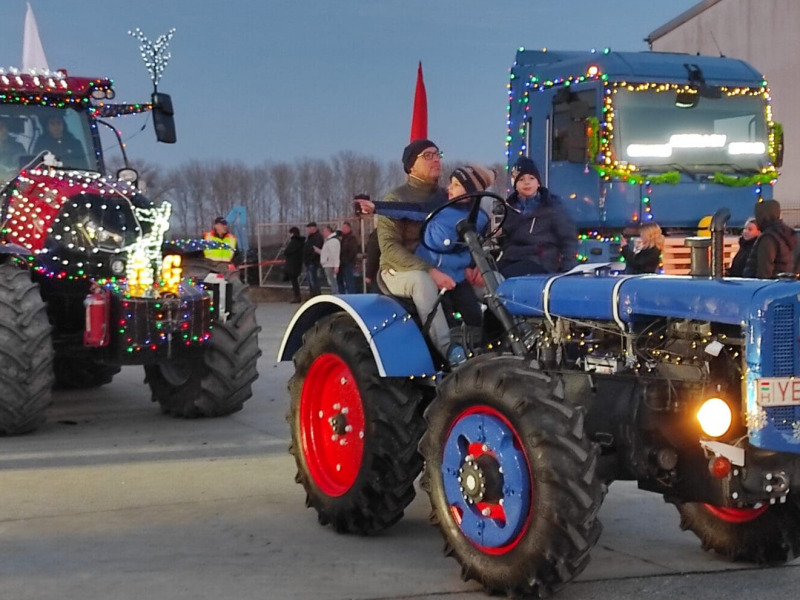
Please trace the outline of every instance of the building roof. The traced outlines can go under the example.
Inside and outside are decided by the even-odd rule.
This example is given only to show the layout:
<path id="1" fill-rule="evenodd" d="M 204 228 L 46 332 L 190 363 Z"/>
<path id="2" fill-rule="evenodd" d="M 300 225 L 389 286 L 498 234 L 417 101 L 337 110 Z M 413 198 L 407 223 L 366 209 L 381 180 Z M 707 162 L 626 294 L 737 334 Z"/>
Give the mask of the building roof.
<path id="1" fill-rule="evenodd" d="M 644 39 L 648 44 L 652 44 L 656 40 L 664 36 L 714 5 L 718 4 L 721 0 L 703 0 L 691 8 L 685 11 L 676 17 L 652 32 Z"/>

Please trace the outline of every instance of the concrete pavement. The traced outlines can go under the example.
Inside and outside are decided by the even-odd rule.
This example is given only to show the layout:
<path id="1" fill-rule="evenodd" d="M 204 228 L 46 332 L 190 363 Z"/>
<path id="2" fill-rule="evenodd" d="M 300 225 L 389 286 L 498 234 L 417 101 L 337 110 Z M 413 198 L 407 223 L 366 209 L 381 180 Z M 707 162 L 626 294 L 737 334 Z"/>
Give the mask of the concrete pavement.
<path id="1" fill-rule="evenodd" d="M 485 598 L 475 584 L 460 581 L 458 564 L 442 556 L 440 535 L 427 523 L 428 497 L 419 494 L 400 523 L 383 534 L 367 538 L 337 535 L 316 523 L 316 514 L 305 508 L 303 488 L 294 483 L 295 465 L 286 450 L 290 433 L 284 418 L 288 403 L 286 387 L 292 365 L 273 363 L 282 332 L 297 305 L 264 303 L 258 309 L 263 354 L 254 396 L 240 413 L 224 419 L 185 421 L 163 417 L 149 398 L 141 367 L 126 367 L 111 384 L 92 391 L 58 393 L 45 426 L 33 435 L 0 439 L 0 600 L 105 599 L 310 599 Z M 593 598 L 746 598 L 775 599 L 793 596 L 800 585 L 799 562 L 773 569 L 755 569 L 748 565 L 732 565 L 702 551 L 694 535 L 679 530 L 677 512 L 657 496 L 640 491 L 628 483 L 613 484 L 600 515 L 605 528 L 588 570 L 557 597 L 567 600 Z"/>

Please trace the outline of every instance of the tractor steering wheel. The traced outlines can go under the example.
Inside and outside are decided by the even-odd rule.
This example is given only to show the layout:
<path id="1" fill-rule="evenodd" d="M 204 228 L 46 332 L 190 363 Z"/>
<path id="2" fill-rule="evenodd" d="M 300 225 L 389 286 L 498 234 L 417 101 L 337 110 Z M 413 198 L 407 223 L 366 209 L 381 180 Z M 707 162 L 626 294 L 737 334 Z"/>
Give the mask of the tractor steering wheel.
<path id="1" fill-rule="evenodd" d="M 481 243 L 493 237 L 501 229 L 507 218 L 509 207 L 504 198 L 494 193 L 485 191 L 466 193 L 458 196 L 441 205 L 428 214 L 423 221 L 420 231 L 420 243 L 430 251 L 442 254 L 449 254 L 462 250 L 459 246 L 464 241 L 458 240 L 447 249 L 435 248 L 428 245 L 425 240 L 425 233 L 430 222 L 442 211 L 467 199 L 471 200 L 468 213 L 465 218 L 477 231 L 478 217 L 480 210 L 481 199 L 487 197 L 497 200 L 503 208 L 500 219 L 496 227 L 483 236 L 479 235 Z"/>

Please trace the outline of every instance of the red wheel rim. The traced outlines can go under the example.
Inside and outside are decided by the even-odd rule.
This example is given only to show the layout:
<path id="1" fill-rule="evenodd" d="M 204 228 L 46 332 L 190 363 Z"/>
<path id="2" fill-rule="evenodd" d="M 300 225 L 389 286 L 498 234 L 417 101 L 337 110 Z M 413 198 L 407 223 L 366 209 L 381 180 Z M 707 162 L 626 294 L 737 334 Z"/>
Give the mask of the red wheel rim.
<path id="1" fill-rule="evenodd" d="M 730 523 L 744 523 L 749 522 L 757 518 L 767 510 L 768 505 L 763 505 L 756 508 L 737 508 L 721 507 L 708 504 L 704 504 L 705 508 L 714 516 L 723 521 Z"/>
<path id="2" fill-rule="evenodd" d="M 364 410 L 359 389 L 352 372 L 347 364 L 338 355 L 326 353 L 314 360 L 305 378 L 299 406 L 300 430 L 303 455 L 311 477 L 322 492 L 330 496 L 341 496 L 351 488 L 359 474 L 364 450 L 365 426 Z"/>

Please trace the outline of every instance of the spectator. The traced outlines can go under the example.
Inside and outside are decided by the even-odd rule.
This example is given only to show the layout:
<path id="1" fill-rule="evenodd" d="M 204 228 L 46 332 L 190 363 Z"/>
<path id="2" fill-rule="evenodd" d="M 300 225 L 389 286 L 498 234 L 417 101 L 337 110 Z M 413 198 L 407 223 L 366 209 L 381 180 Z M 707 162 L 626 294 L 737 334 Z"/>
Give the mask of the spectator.
<path id="1" fill-rule="evenodd" d="M 236 236 L 229 231 L 227 219 L 220 216 L 214 220 L 211 230 L 203 234 L 204 240 L 212 243 L 204 249 L 204 257 L 209 260 L 221 263 L 228 263 L 231 268 L 238 249 Z"/>
<path id="2" fill-rule="evenodd" d="M 45 129 L 37 140 L 33 152 L 37 155 L 44 151 L 51 151 L 65 167 L 78 168 L 87 168 L 86 156 L 83 147 L 77 138 L 70 132 L 65 123 L 63 115 L 59 114 L 50 114 L 46 120 Z"/>
<path id="3" fill-rule="evenodd" d="M 758 237 L 761 233 L 754 217 L 750 217 L 746 222 L 742 231 L 742 234 L 739 240 L 739 248 L 736 254 L 733 258 L 728 273 L 728 277 L 743 277 L 748 258 Z"/>
<path id="4" fill-rule="evenodd" d="M 355 264 L 358 257 L 359 245 L 358 240 L 353 233 L 351 224 L 345 221 L 342 225 L 341 249 L 339 271 L 339 275 L 337 281 L 341 293 L 350 294 L 357 293 L 355 286 Z"/>
<path id="5" fill-rule="evenodd" d="M 497 267 L 505 277 L 542 273 L 554 273 L 571 269 L 577 262 L 576 256 L 578 247 L 577 230 L 560 200 L 541 184 L 541 177 L 535 164 L 530 158 L 520 157 L 512 169 L 514 190 L 506 201 L 512 207 L 503 226 L 502 253 Z"/>
<path id="6" fill-rule="evenodd" d="M 656 223 L 651 221 L 640 225 L 639 236 L 634 243 L 633 250 L 624 235 L 620 239 L 620 251 L 626 262 L 626 274 L 637 274 L 656 273 L 659 269 L 664 243 L 661 227 Z"/>
<path id="7" fill-rule="evenodd" d="M 792 273 L 794 269 L 794 251 L 796 244 L 796 238 L 793 230 L 782 221 L 780 205 L 776 200 L 764 200 L 755 204 L 754 211 L 756 223 L 761 232 L 756 241 L 747 260 L 744 271 L 744 277 L 752 277 L 768 279 L 776 278 L 780 273 Z"/>
<path id="8" fill-rule="evenodd" d="M 293 296 L 291 303 L 300 303 L 301 299 L 299 281 L 299 277 L 302 272 L 303 260 L 303 254 L 305 239 L 300 233 L 298 227 L 291 227 L 289 231 L 289 238 L 285 247 L 284 252 L 285 261 L 284 268 L 284 281 L 290 281 L 292 286 Z"/>
<path id="9" fill-rule="evenodd" d="M 5 181 L 16 175 L 20 171 L 19 158 L 25 154 L 25 150 L 23 146 L 9 135 L 9 128 L 7 119 L 0 118 L 0 181 Z"/>
<path id="10" fill-rule="evenodd" d="M 330 288 L 330 293 L 335 295 L 339 293 L 337 281 L 337 275 L 340 270 L 340 259 L 341 245 L 335 230 L 329 225 L 323 226 L 322 234 L 324 241 L 320 255 L 320 262 Z"/>
<path id="11" fill-rule="evenodd" d="M 367 286 L 367 291 L 371 293 L 378 293 L 379 291 L 375 281 L 379 270 L 380 254 L 380 250 L 378 242 L 377 229 L 376 227 L 368 237 L 366 242 L 365 253 L 364 280 Z"/>
<path id="12" fill-rule="evenodd" d="M 450 344 L 450 331 L 443 311 L 439 303 L 439 290 L 452 290 L 456 284 L 453 278 L 415 254 L 420 238 L 421 220 L 418 215 L 425 214 L 447 201 L 446 191 L 437 185 L 441 172 L 441 153 L 435 143 L 426 139 L 419 139 L 411 142 L 403 151 L 402 161 L 407 177 L 406 183 L 389 192 L 384 201 L 395 203 L 401 212 L 393 217 L 378 215 L 378 239 L 380 251 L 380 275 L 389 292 L 397 296 L 411 298 L 423 323 L 433 314 L 429 335 L 434 345 L 453 366 L 467 360 L 463 346 Z M 402 211 L 407 211 L 407 216 L 402 216 Z"/>
<path id="13" fill-rule="evenodd" d="M 320 255 L 324 240 L 322 234 L 318 231 L 316 222 L 312 221 L 306 225 L 307 235 L 305 241 L 303 252 L 303 263 L 305 267 L 308 281 L 309 291 L 311 297 L 321 294 L 319 274 L 320 266 Z"/>
<path id="14" fill-rule="evenodd" d="M 471 204 L 468 198 L 461 202 L 444 209 L 429 222 L 425 230 L 423 241 L 416 249 L 415 254 L 451 277 L 456 283 L 455 287 L 445 293 L 442 301 L 445 313 L 452 326 L 456 323 L 449 316 L 459 313 L 463 322 L 470 326 L 480 327 L 482 323 L 482 309 L 474 290 L 467 278 L 466 270 L 472 263 L 472 258 L 469 248 L 460 239 L 455 225 L 467 217 Z M 451 173 L 447 196 L 451 200 L 461 195 L 483 191 L 495 181 L 495 173 L 482 166 L 473 164 L 459 167 Z M 477 220 L 477 232 L 484 232 L 490 220 L 486 212 L 480 209 Z"/>

